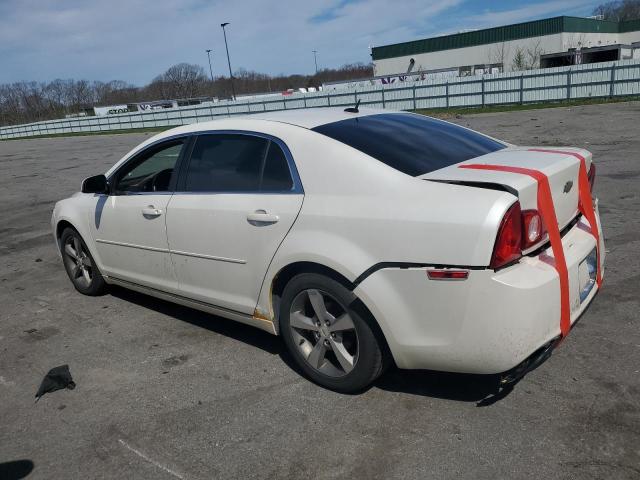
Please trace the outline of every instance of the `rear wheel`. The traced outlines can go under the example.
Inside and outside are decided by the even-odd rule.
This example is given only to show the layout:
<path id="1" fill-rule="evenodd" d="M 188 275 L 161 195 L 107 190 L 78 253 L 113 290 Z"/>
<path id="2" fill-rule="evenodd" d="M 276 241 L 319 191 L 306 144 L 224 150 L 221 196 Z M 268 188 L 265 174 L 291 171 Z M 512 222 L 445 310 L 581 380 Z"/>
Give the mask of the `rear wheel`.
<path id="1" fill-rule="evenodd" d="M 280 330 L 289 351 L 298 365 L 307 376 L 320 385 L 333 390 L 348 393 L 359 391 L 370 385 L 381 374 L 383 365 L 382 351 L 369 323 L 351 306 L 357 297 L 340 283 L 322 275 L 309 273 L 296 276 L 285 287 L 282 298 L 280 313 Z"/>
<path id="2" fill-rule="evenodd" d="M 63 231 L 61 238 L 61 251 L 66 272 L 77 291 L 85 295 L 94 296 L 102 294 L 106 288 L 106 284 L 98 268 L 85 243 L 77 231 L 71 228 L 68 228 Z"/>

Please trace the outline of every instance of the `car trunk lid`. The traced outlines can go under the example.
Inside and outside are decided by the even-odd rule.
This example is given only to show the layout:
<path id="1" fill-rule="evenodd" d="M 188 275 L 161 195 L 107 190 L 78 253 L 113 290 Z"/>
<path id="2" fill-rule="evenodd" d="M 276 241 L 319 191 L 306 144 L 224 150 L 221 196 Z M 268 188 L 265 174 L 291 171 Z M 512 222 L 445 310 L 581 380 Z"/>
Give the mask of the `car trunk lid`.
<path id="1" fill-rule="evenodd" d="M 591 153 L 585 150 L 573 148 L 553 147 L 542 149 L 538 147 L 510 147 L 453 165 L 421 176 L 422 179 L 474 186 L 498 186 L 516 195 L 519 199 L 522 209 L 537 209 L 537 181 L 528 175 L 504 171 L 471 169 L 460 168 L 461 165 L 481 164 L 531 169 L 540 171 L 548 177 L 553 202 L 560 229 L 562 229 L 576 217 L 578 210 L 578 177 L 580 162 L 573 154 L 577 153 L 585 158 L 587 171 L 591 166 Z"/>

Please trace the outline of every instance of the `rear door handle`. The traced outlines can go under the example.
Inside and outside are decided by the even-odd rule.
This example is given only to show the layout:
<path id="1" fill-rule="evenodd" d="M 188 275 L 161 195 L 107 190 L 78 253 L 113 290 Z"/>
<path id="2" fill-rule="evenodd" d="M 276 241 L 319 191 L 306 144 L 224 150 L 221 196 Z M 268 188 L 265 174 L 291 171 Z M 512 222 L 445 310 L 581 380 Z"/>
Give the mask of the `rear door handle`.
<path id="1" fill-rule="evenodd" d="M 144 217 L 150 218 L 154 218 L 159 216 L 163 213 L 161 209 L 156 208 L 152 205 L 150 205 L 142 209 L 142 213 Z"/>
<path id="2" fill-rule="evenodd" d="M 275 223 L 279 221 L 279 216 L 274 214 L 270 214 L 263 210 L 256 210 L 255 212 L 247 214 L 247 221 L 252 224 L 271 224 Z"/>

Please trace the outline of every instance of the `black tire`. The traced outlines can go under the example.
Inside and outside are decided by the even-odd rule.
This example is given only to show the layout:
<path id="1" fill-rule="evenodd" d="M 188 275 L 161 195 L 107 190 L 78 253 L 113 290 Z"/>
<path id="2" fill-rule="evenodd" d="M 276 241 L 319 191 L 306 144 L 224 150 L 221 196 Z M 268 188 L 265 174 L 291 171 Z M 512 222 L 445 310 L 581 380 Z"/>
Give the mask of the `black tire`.
<path id="1" fill-rule="evenodd" d="M 86 244 L 78 232 L 72 228 L 66 228 L 61 235 L 60 244 L 61 252 L 65 269 L 69 278 L 77 291 L 85 295 L 92 296 L 98 296 L 103 294 L 106 290 L 106 283 L 97 266 Z M 78 256 L 77 250 L 80 251 Z"/>
<path id="2" fill-rule="evenodd" d="M 338 282 L 323 275 L 312 273 L 304 273 L 293 277 L 285 287 L 280 306 L 280 332 L 287 348 L 295 362 L 306 376 L 316 383 L 331 390 L 343 393 L 354 393 L 359 392 L 370 386 L 383 370 L 383 351 L 368 320 L 352 307 L 357 300 L 356 295 Z M 310 299 L 317 296 L 317 292 L 321 293 L 326 313 L 345 311 L 330 317 L 322 333 L 315 306 L 311 305 L 312 311 L 307 308 L 306 314 L 301 315 L 302 311 L 297 309 L 305 300 L 305 295 L 309 296 L 309 304 L 313 303 Z M 341 332 L 336 331 L 340 338 L 336 338 L 336 333 L 330 333 L 330 324 L 340 317 L 344 317 L 345 313 L 351 321 L 349 330 L 345 329 Z M 318 346 L 324 348 L 327 353 L 319 362 L 319 369 L 312 365 L 309 360 Z M 342 349 L 344 345 L 348 346 L 352 361 L 343 368 L 345 356 L 340 354 L 341 360 L 333 349 Z M 300 325 L 300 318 L 304 319 L 304 327 L 300 329 L 292 327 L 292 314 L 294 325 Z M 307 321 L 311 321 L 313 330 L 306 330 Z M 326 348 L 317 344 L 322 341 Z"/>

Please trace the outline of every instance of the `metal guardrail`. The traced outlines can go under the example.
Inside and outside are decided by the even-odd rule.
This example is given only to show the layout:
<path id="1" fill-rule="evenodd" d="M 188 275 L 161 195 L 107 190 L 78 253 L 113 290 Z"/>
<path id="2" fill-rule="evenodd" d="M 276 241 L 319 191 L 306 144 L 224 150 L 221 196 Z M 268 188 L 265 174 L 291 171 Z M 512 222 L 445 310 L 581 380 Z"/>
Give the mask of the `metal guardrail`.
<path id="1" fill-rule="evenodd" d="M 457 77 L 443 81 L 439 79 L 425 80 L 402 86 L 388 85 L 309 93 L 297 93 L 281 98 L 249 99 L 245 101 L 223 101 L 210 106 L 193 106 L 105 116 L 53 120 L 14 126 L 0 127 L 0 139 L 6 139 L 56 134 L 90 132 L 103 132 L 154 127 L 168 127 L 212 120 L 219 117 L 282 110 L 331 106 L 351 106 L 359 99 L 363 106 L 401 110 L 414 110 L 424 108 L 478 107 L 491 105 L 522 104 L 585 98 L 595 98 L 640 95 L 640 60 L 625 60 L 621 61 L 470 77 Z"/>

